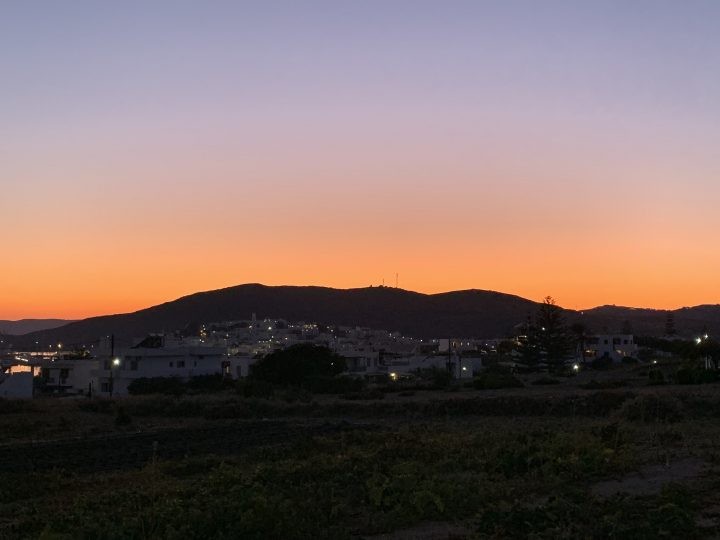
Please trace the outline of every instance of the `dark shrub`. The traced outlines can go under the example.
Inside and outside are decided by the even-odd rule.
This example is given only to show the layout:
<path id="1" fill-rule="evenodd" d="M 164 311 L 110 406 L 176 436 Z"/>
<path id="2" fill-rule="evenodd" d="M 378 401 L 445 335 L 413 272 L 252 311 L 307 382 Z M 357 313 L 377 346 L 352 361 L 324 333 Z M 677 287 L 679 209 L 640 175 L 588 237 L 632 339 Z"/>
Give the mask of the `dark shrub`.
<path id="1" fill-rule="evenodd" d="M 231 380 L 224 377 L 220 374 L 211 374 L 207 375 L 201 375 L 190 378 L 185 385 L 188 390 L 195 392 L 216 392 L 224 390 L 233 384 Z"/>
<path id="2" fill-rule="evenodd" d="M 35 404 L 30 399 L 6 399 L 0 398 L 0 414 L 20 413 L 29 412 L 33 412 L 37 410 Z"/>
<path id="3" fill-rule="evenodd" d="M 247 379 L 242 379 L 237 382 L 237 392 L 243 396 L 249 398 L 251 397 L 267 399 L 272 397 L 275 392 L 275 385 L 265 381 L 249 378 Z"/>
<path id="4" fill-rule="evenodd" d="M 259 360 L 253 367 L 252 374 L 253 378 L 280 385 L 295 386 L 303 386 L 303 383 L 310 379 L 320 377 L 333 377 L 345 371 L 346 367 L 345 359 L 333 352 L 329 348 L 307 344 L 299 344 L 272 353 Z"/>
<path id="5" fill-rule="evenodd" d="M 154 378 L 141 378 L 133 380 L 128 386 L 128 393 L 132 395 L 156 394 L 177 395 L 182 395 L 185 391 L 185 385 L 179 378 L 171 377 L 156 377 Z"/>
<path id="6" fill-rule="evenodd" d="M 130 416 L 127 412 L 123 407 L 118 407 L 117 410 L 115 420 L 115 425 L 118 427 L 126 426 L 131 424 L 132 420 Z"/>
<path id="7" fill-rule="evenodd" d="M 678 369 L 675 375 L 675 379 L 678 384 L 705 384 L 715 382 L 718 380 L 717 371 L 702 369 L 695 367 L 687 367 L 685 368 Z"/>
<path id="8" fill-rule="evenodd" d="M 590 368 L 598 370 L 603 370 L 610 369 L 613 364 L 613 360 L 608 356 L 606 355 L 595 359 L 590 362 Z"/>
<path id="9" fill-rule="evenodd" d="M 432 387 L 436 389 L 441 389 L 449 387 L 452 384 L 453 376 L 449 371 L 440 369 L 433 369 L 431 376 Z"/>
<path id="10" fill-rule="evenodd" d="M 675 398 L 668 396 L 662 396 L 650 394 L 640 396 L 625 402 L 620 410 L 620 415 L 624 418 L 631 421 L 648 422 L 674 422 L 680 420 L 684 417 L 684 408 L 682 403 Z"/>
<path id="11" fill-rule="evenodd" d="M 314 393 L 323 394 L 341 394 L 351 392 L 357 392 L 362 390 L 364 386 L 364 381 L 358 378 L 346 377 L 317 376 L 310 377 L 304 382 L 303 387 Z"/>
<path id="12" fill-rule="evenodd" d="M 661 385 L 665 384 L 665 379 L 664 375 L 662 371 L 658 369 L 652 369 L 648 371 L 649 383 L 651 385 Z"/>
<path id="13" fill-rule="evenodd" d="M 476 389 L 481 389 L 485 390 L 490 389 L 515 388 L 523 387 L 524 386 L 522 382 L 511 374 L 501 371 L 486 371 L 473 379 L 473 387 Z"/>
<path id="14" fill-rule="evenodd" d="M 550 377 L 543 377 L 538 379 L 537 379 L 532 382 L 533 385 L 553 385 L 560 384 L 561 381 L 557 379 Z"/>
<path id="15" fill-rule="evenodd" d="M 371 389 L 358 392 L 350 392 L 342 395 L 341 398 L 347 400 L 371 400 L 384 399 L 385 395 L 383 392 L 378 389 Z"/>
<path id="16" fill-rule="evenodd" d="M 113 407 L 114 403 L 111 399 L 97 398 L 92 399 L 77 401 L 77 406 L 79 410 L 86 412 L 109 414 L 113 412 Z"/>
<path id="17" fill-rule="evenodd" d="M 592 390 L 596 390 L 618 388 L 626 386 L 626 380 L 620 380 L 598 381 L 594 379 L 586 383 L 578 386 L 583 389 Z"/>

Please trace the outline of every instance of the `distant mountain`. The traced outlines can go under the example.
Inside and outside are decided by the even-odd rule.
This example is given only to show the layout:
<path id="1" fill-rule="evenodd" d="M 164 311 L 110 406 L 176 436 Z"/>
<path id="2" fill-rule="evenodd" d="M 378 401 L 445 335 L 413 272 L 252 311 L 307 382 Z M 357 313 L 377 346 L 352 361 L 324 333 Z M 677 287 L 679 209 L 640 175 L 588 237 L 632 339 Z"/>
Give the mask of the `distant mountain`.
<path id="1" fill-rule="evenodd" d="M 248 319 L 255 313 L 258 318 L 283 318 L 289 321 L 303 321 L 384 329 L 418 337 L 490 337 L 512 335 L 514 326 L 526 320 L 538 308 L 536 303 L 516 296 L 488 291 L 470 290 L 428 295 L 389 287 L 375 287 L 343 290 L 322 287 L 268 286 L 249 284 L 229 288 L 195 294 L 130 314 L 96 317 L 72 323 L 62 328 L 34 333 L 26 338 L 26 343 L 37 341 L 45 343 L 87 344 L 114 333 L 117 342 L 122 343 L 150 332 L 169 331 L 182 328 L 193 322 L 211 322 Z"/>
<path id="2" fill-rule="evenodd" d="M 57 328 L 72 322 L 71 320 L 55 319 L 23 319 L 15 321 L 5 320 L 0 320 L 0 334 L 22 335 L 37 331 L 52 329 Z"/>
<path id="3" fill-rule="evenodd" d="M 107 335 L 114 334 L 119 345 L 151 332 L 171 331 L 184 328 L 189 324 L 248 319 L 255 313 L 258 319 L 271 318 L 383 329 L 421 338 L 464 337 L 490 338 L 514 335 L 516 326 L 536 314 L 538 303 L 517 296 L 484 290 L 467 290 L 436 294 L 425 294 L 388 287 L 376 287 L 353 289 L 335 289 L 323 287 L 270 286 L 248 284 L 212 291 L 198 293 L 133 313 L 91 318 L 19 337 L 14 341 L 16 345 L 46 344 L 62 342 L 68 345 L 90 344 Z M 664 334 L 668 311 L 611 306 L 604 306 L 582 311 L 565 310 L 568 323 L 582 322 L 594 333 L 619 333 L 628 325 L 634 334 L 658 336 Z M 686 337 L 697 335 L 704 330 L 720 337 L 720 305 L 706 305 L 672 311 L 678 334 Z"/>
<path id="4" fill-rule="evenodd" d="M 675 310 L 662 310 L 613 306 L 603 306 L 572 314 L 570 318 L 581 321 L 596 332 L 616 333 L 621 331 L 624 326 L 629 326 L 634 334 L 649 336 L 662 336 L 665 332 L 668 314 L 672 313 L 676 332 L 679 336 L 690 337 L 696 336 L 705 330 L 720 337 L 720 305 L 701 305 L 693 307 L 687 307 Z"/>

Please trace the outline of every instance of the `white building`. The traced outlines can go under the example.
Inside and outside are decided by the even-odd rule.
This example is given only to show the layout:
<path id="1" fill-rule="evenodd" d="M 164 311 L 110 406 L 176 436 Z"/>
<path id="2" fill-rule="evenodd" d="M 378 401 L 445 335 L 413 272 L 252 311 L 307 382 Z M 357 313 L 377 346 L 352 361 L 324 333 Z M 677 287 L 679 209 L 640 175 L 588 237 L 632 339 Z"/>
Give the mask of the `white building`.
<path id="1" fill-rule="evenodd" d="M 636 357 L 638 348 L 633 336 L 629 334 L 607 334 L 603 335 L 596 335 L 586 339 L 585 346 L 584 357 L 586 361 L 591 361 L 603 357 L 607 357 L 616 362 L 620 361 L 626 357 Z"/>
<path id="2" fill-rule="evenodd" d="M 98 360 L 85 358 L 81 359 L 57 358 L 59 359 L 42 360 L 35 368 L 39 367 L 39 374 L 43 391 L 61 394 L 79 394 L 92 395 L 98 390 L 94 375 L 100 365 Z"/>
<path id="3" fill-rule="evenodd" d="M 20 372 L 11 374 L 0 369 L 0 398 L 5 399 L 28 399 L 33 397 L 33 376 L 32 372 Z"/>
<path id="4" fill-rule="evenodd" d="M 186 380 L 194 376 L 220 374 L 224 372 L 224 363 L 227 359 L 226 349 L 222 347 L 189 345 L 177 340 L 154 334 L 133 347 L 121 351 L 113 358 L 108 357 L 101 360 L 98 369 L 93 373 L 97 380 L 97 388 L 99 395 L 124 395 L 128 393 L 128 386 L 135 380 L 141 378 L 175 377 Z"/>

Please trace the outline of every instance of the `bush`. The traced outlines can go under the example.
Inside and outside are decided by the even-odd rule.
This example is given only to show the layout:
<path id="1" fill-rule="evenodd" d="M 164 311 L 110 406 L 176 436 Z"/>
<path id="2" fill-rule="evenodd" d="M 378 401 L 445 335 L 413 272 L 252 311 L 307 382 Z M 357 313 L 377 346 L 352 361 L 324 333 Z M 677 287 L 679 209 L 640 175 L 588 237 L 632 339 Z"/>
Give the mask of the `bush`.
<path id="1" fill-rule="evenodd" d="M 658 369 L 652 369 L 648 371 L 649 383 L 651 385 L 661 385 L 665 384 L 665 379 L 664 375 L 662 371 Z"/>
<path id="2" fill-rule="evenodd" d="M 225 377 L 218 373 L 218 374 L 201 375 L 190 378 L 185 385 L 188 390 L 194 392 L 201 393 L 222 391 L 232 385 L 232 380 Z"/>
<path id="3" fill-rule="evenodd" d="M 341 398 L 347 400 L 373 400 L 384 399 L 385 395 L 383 392 L 377 389 L 372 389 L 359 392 L 350 392 L 342 395 Z"/>
<path id="4" fill-rule="evenodd" d="M 132 423 L 132 419 L 123 407 L 118 407 L 114 423 L 115 423 L 116 427 L 120 427 L 129 425 Z"/>
<path id="5" fill-rule="evenodd" d="M 253 367 L 252 374 L 253 378 L 266 381 L 275 384 L 291 386 L 301 386 L 310 379 L 320 377 L 333 377 L 345 371 L 347 367 L 345 359 L 333 352 L 329 348 L 307 344 L 298 344 L 272 353 L 259 360 Z"/>
<path id="6" fill-rule="evenodd" d="M 132 381 L 128 386 L 128 393 L 132 395 L 159 394 L 174 395 L 178 396 L 184 393 L 186 389 L 185 385 L 181 379 L 173 377 L 156 377 L 152 378 L 139 378 Z"/>
<path id="7" fill-rule="evenodd" d="M 626 386 L 626 382 L 627 381 L 623 380 L 598 381 L 594 379 L 586 383 L 578 386 L 581 388 L 589 390 L 594 390 L 609 389 L 618 388 Z"/>
<path id="8" fill-rule="evenodd" d="M 0 398 L 0 414 L 9 414 L 31 412 L 35 412 L 37 409 L 32 401 L 28 399 L 6 399 Z"/>
<path id="9" fill-rule="evenodd" d="M 247 379 L 242 379 L 237 382 L 237 392 L 244 397 L 251 398 L 259 398 L 268 399 L 274 396 L 275 390 L 275 385 L 265 381 L 249 378 Z"/>
<path id="10" fill-rule="evenodd" d="M 500 371 L 486 371 L 473 379 L 473 387 L 476 389 L 486 390 L 490 389 L 517 388 L 524 387 L 524 385 L 519 379 L 508 373 Z"/>
<path id="11" fill-rule="evenodd" d="M 360 392 L 364 387 L 364 381 L 358 378 L 346 377 L 317 376 L 308 378 L 302 386 L 313 393 L 324 394 L 342 394 L 350 392 Z"/>
<path id="12" fill-rule="evenodd" d="M 538 379 L 537 379 L 532 382 L 533 385 L 553 385 L 560 384 L 561 381 L 557 379 L 550 377 L 543 377 Z"/>
<path id="13" fill-rule="evenodd" d="M 718 375 L 716 371 L 703 369 L 695 367 L 688 367 L 684 368 L 678 369 L 675 375 L 675 379 L 678 384 L 688 385 L 691 384 L 705 384 L 715 382 L 718 380 Z"/>
<path id="14" fill-rule="evenodd" d="M 597 370 L 603 370 L 610 369 L 613 365 L 613 360 L 608 356 L 606 355 L 595 359 L 590 362 L 590 368 Z"/>
<path id="15" fill-rule="evenodd" d="M 86 412 L 98 413 L 103 414 L 112 414 L 114 402 L 112 400 L 103 398 L 94 398 L 92 399 L 77 401 L 77 406 L 79 410 Z"/>
<path id="16" fill-rule="evenodd" d="M 435 389 L 443 389 L 448 387 L 452 384 L 453 378 L 453 374 L 446 370 L 434 369 L 431 376 L 432 386 Z"/>
<path id="17" fill-rule="evenodd" d="M 624 419 L 632 421 L 645 422 L 673 422 L 681 420 L 685 416 L 683 404 L 675 398 L 668 396 L 661 397 L 655 394 L 651 394 L 637 397 L 624 403 L 619 412 Z"/>

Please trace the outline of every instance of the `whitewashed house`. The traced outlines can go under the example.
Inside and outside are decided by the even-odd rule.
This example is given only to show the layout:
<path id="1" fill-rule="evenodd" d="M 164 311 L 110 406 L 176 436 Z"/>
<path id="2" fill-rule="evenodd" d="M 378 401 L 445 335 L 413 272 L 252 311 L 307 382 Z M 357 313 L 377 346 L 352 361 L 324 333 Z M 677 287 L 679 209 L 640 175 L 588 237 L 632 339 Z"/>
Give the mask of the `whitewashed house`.
<path id="1" fill-rule="evenodd" d="M 11 373 L 0 368 L 0 398 L 5 399 L 29 399 L 33 397 L 33 376 L 32 372 L 23 372 Z"/>
<path id="2" fill-rule="evenodd" d="M 638 348 L 633 335 L 627 334 L 605 334 L 603 335 L 595 335 L 586 339 L 585 343 L 584 360 L 590 361 L 604 357 L 608 357 L 615 362 L 623 361 L 621 360 L 626 357 L 636 357 Z"/>
<path id="3" fill-rule="evenodd" d="M 94 374 L 98 369 L 99 361 L 94 359 L 79 359 L 59 358 L 57 359 L 43 360 L 35 367 L 39 369 L 39 375 L 42 383 L 43 391 L 61 394 L 79 394 L 92 395 L 98 390 Z"/>
<path id="4" fill-rule="evenodd" d="M 153 335 L 147 337 L 135 346 L 121 351 L 113 357 L 103 358 L 94 374 L 97 379 L 97 387 L 99 395 L 124 395 L 128 393 L 128 386 L 135 380 L 141 378 L 175 377 L 185 380 L 195 376 L 218 374 L 222 374 L 227 357 L 226 349 L 222 347 L 189 345 L 181 341 L 159 335 Z"/>

